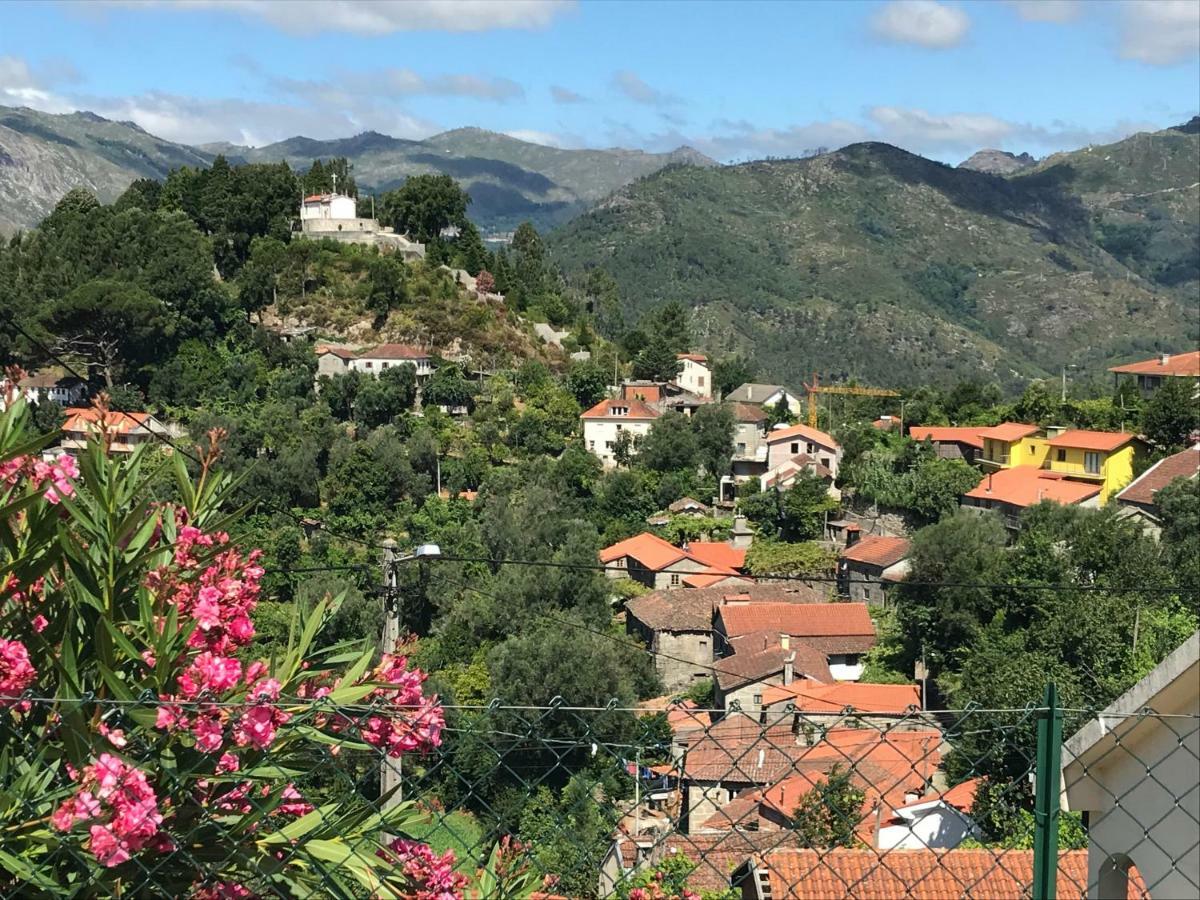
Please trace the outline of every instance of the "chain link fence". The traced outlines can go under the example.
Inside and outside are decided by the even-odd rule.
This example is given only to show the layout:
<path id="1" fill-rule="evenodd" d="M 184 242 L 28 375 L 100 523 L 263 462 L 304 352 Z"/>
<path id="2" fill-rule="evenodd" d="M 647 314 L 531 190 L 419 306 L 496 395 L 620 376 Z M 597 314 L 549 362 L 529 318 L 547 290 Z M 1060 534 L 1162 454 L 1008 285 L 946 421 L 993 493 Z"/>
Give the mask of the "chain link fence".
<path id="1" fill-rule="evenodd" d="M 356 851 L 353 836 L 388 831 L 390 818 L 356 812 L 408 808 L 400 832 L 373 834 L 367 846 L 398 846 L 396 866 L 408 866 L 418 844 L 453 872 L 442 892 L 417 888 L 397 895 L 423 898 L 486 897 L 750 898 L 1135 897 L 1197 896 L 1199 720 L 1141 709 L 1105 719 L 1085 711 L 1057 710 L 1051 701 L 1038 707 L 873 714 L 847 709 L 816 712 L 790 701 L 755 711 L 699 709 L 687 700 L 626 707 L 445 706 L 441 743 L 429 753 L 390 757 L 358 740 L 354 729 L 330 727 L 340 720 L 365 728 L 375 710 L 301 698 L 273 701 L 277 717 L 317 738 L 281 757 L 268 752 L 252 766 L 230 772 L 201 750 L 174 758 L 166 771 L 141 771 L 138 760 L 157 759 L 143 724 L 188 711 L 156 700 L 52 700 L 27 696 L 0 715 L 0 896 L 387 897 L 343 876 Z M 186 779 L 204 796 L 158 812 L 145 840 L 103 849 L 105 816 L 137 815 L 137 791 Z M 31 725 L 78 729 L 93 758 L 113 762 L 81 771 L 48 754 Z M 300 834 L 321 844 L 307 878 L 289 883 L 282 875 L 291 845 Z M 42 843 L 36 865 L 22 857 L 20 839 L 36 833 Z"/>

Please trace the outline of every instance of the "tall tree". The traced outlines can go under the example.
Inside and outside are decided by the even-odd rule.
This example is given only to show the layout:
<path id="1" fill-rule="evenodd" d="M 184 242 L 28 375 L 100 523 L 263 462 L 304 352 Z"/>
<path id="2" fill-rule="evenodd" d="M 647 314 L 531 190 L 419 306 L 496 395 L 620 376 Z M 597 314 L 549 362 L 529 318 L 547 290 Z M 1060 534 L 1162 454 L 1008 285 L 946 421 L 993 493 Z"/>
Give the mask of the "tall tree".
<path id="1" fill-rule="evenodd" d="M 692 424 L 697 440 L 699 462 L 707 474 L 718 478 L 729 471 L 733 450 L 733 438 L 735 427 L 732 411 L 725 405 L 709 404 L 698 409 L 692 418 Z"/>
<path id="2" fill-rule="evenodd" d="M 655 336 L 633 360 L 632 370 L 634 379 L 662 382 L 670 382 L 676 380 L 684 364 L 677 358 L 676 352 L 671 343 L 661 334 Z"/>
<path id="3" fill-rule="evenodd" d="M 1142 429 L 1148 439 L 1167 452 L 1174 452 L 1188 445 L 1194 433 L 1200 433 L 1200 407 L 1195 398 L 1196 382 L 1189 378 L 1165 378 L 1163 383 L 1145 405 L 1142 418 Z"/>
<path id="4" fill-rule="evenodd" d="M 400 232 L 408 233 L 421 242 L 428 243 L 439 238 L 442 231 L 451 226 L 462 228 L 466 221 L 466 210 L 470 200 L 469 195 L 447 174 L 423 174 L 409 177 L 399 189 L 384 194 L 380 202 L 380 221 Z"/>
<path id="5" fill-rule="evenodd" d="M 713 368 L 713 388 L 722 397 L 727 395 L 741 385 L 752 381 L 755 376 L 755 371 L 750 360 L 740 355 L 736 355 L 723 358 L 715 362 Z"/>

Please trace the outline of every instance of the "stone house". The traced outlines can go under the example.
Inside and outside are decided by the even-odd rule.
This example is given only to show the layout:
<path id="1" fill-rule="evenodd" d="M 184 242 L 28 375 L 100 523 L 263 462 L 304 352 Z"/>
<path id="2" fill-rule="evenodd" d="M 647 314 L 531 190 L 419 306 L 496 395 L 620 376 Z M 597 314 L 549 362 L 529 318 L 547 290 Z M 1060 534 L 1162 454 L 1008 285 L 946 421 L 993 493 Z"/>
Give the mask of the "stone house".
<path id="1" fill-rule="evenodd" d="M 653 589 L 694 588 L 711 587 L 722 581 L 741 578 L 747 550 L 737 536 L 730 542 L 691 541 L 679 547 L 649 532 L 644 532 L 601 550 L 599 557 L 610 578 L 627 577 Z"/>
<path id="2" fill-rule="evenodd" d="M 1200 474 L 1200 442 L 1191 447 L 1157 462 L 1116 495 L 1116 499 L 1121 517 L 1134 517 L 1140 521 L 1145 531 L 1157 537 L 1161 530 L 1161 515 L 1156 502 L 1157 493 L 1177 479 L 1195 480 Z"/>
<path id="3" fill-rule="evenodd" d="M 744 602 L 735 598 L 722 603 L 715 611 L 713 628 L 718 656 L 725 657 L 733 655 L 738 651 L 737 639 L 748 635 L 768 633 L 788 636 L 794 644 L 806 644 L 825 655 L 831 680 L 858 681 L 863 671 L 861 656 L 873 647 L 876 641 L 875 629 L 865 603 L 833 603 L 788 604 Z"/>
<path id="4" fill-rule="evenodd" d="M 760 714 L 764 707 L 764 698 L 769 688 L 775 685 L 790 685 L 796 677 L 828 683 L 833 680 L 825 653 L 801 641 L 793 641 L 789 634 L 763 631 L 743 635 L 729 641 L 732 653 L 717 660 L 714 665 L 715 679 L 715 707 L 727 710 L 735 709 L 750 714 Z"/>
<path id="5" fill-rule="evenodd" d="M 733 440 L 732 475 L 735 482 L 742 483 L 761 476 L 767 471 L 767 447 L 766 440 L 769 418 L 762 408 L 754 404 L 742 402 L 729 403 L 734 418 L 735 428 Z"/>
<path id="6" fill-rule="evenodd" d="M 905 538 L 874 535 L 860 538 L 861 530 L 847 529 L 847 542 L 838 559 L 837 577 L 839 594 L 857 602 L 885 605 L 887 594 L 891 586 L 903 580 L 908 573 L 911 542 Z"/>
<path id="7" fill-rule="evenodd" d="M 1126 897 L 1134 866 L 1154 897 L 1200 897 L 1200 844 L 1197 840 L 1197 823 L 1200 819 L 1197 760 L 1200 756 L 1200 632 L 1196 632 L 1147 675 L 1068 740 L 1064 745 L 1062 785 L 1069 809 L 1086 815 L 1088 836 L 1087 897 Z"/>
<path id="8" fill-rule="evenodd" d="M 1075 480 L 1063 474 L 1029 466 L 1009 467 L 985 474 L 978 485 L 962 497 L 961 505 L 965 508 L 1000 515 L 1006 528 L 1014 531 L 1020 528 L 1019 514 L 1026 508 L 1044 501 L 1095 508 L 1100 506 L 1101 484 Z"/>

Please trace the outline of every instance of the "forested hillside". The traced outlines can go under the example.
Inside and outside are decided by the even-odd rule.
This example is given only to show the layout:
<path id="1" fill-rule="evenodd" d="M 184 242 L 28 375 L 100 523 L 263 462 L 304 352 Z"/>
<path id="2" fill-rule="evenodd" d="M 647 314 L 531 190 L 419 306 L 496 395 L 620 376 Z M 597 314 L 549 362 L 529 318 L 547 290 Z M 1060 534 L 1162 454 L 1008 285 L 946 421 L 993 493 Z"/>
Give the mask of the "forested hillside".
<path id="1" fill-rule="evenodd" d="M 1199 305 L 1193 215 L 1198 134 L 1183 129 L 1135 137 L 1112 147 L 1079 152 L 1090 159 L 1127 152 L 1138 164 L 1098 170 L 1049 160 L 1033 174 L 1006 178 L 945 166 L 884 144 L 860 144 L 810 159 L 760 162 L 716 169 L 672 168 L 638 181 L 552 235 L 549 246 L 569 276 L 600 266 L 620 285 L 627 316 L 674 298 L 693 308 L 702 342 L 713 353 L 752 349 L 769 377 L 794 383 L 815 369 L 827 378 L 855 377 L 892 383 L 947 382 L 970 372 L 1007 384 L 1052 373 L 1068 362 L 1101 369 L 1116 359 L 1195 346 Z M 1125 192 L 1169 191 L 1152 197 L 1113 197 L 1119 184 Z"/>

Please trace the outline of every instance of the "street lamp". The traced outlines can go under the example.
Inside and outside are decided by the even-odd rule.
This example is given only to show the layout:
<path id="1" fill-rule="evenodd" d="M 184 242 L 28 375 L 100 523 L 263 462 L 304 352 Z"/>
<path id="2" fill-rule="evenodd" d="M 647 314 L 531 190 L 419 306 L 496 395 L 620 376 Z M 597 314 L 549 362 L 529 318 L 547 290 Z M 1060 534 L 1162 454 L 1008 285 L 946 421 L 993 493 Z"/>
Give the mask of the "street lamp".
<path id="1" fill-rule="evenodd" d="M 418 545 L 411 553 L 401 556 L 397 555 L 397 543 L 391 539 L 384 539 L 383 544 L 384 554 L 383 565 L 385 589 L 383 599 L 384 612 L 383 641 L 384 652 L 392 652 L 400 638 L 399 602 L 396 596 L 398 588 L 397 569 L 399 565 L 416 560 L 426 560 L 443 556 L 438 544 L 430 543 Z M 385 754 L 381 758 L 380 781 L 381 793 L 386 794 L 395 788 L 395 793 L 388 804 L 393 805 L 400 802 L 402 798 L 401 778 L 402 779 L 401 759 L 391 759 Z"/>

